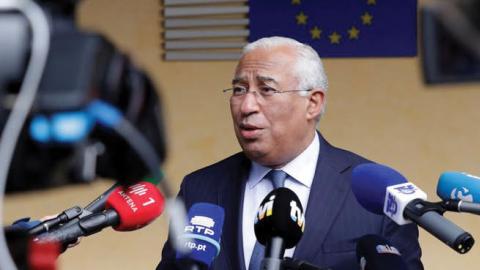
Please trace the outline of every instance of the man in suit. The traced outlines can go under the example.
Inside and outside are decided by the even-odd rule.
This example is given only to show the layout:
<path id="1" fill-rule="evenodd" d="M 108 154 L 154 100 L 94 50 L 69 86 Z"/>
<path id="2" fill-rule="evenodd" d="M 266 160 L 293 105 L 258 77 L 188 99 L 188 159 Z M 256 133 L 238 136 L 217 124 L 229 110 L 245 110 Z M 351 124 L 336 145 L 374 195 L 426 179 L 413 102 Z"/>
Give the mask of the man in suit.
<path id="1" fill-rule="evenodd" d="M 221 243 L 221 251 L 211 267 L 218 270 L 237 269 L 258 269 L 258 262 L 253 258 L 259 251 L 253 228 L 255 215 L 260 202 L 273 188 L 273 183 L 267 179 L 271 170 L 281 170 L 287 174 L 282 185 L 296 192 L 305 210 L 305 232 L 297 246 L 286 251 L 285 255 L 319 266 L 345 270 L 358 269 L 355 252 L 356 240 L 366 234 L 377 234 L 389 239 L 401 252 L 410 269 L 424 269 L 420 260 L 421 253 L 418 241 L 418 230 L 415 225 L 397 226 L 387 218 L 369 213 L 358 204 L 352 193 L 350 185 L 352 167 L 369 161 L 353 153 L 336 148 L 329 144 L 315 128 L 325 110 L 325 99 L 328 85 L 322 63 L 317 53 L 309 46 L 288 38 L 272 37 L 261 39 L 246 46 L 235 71 L 231 89 L 224 90 L 231 94 L 230 101 L 231 114 L 237 139 L 243 151 L 214 164 L 187 175 L 182 183 L 179 194 L 185 202 L 187 209 L 196 202 L 207 202 L 219 205 L 225 209 L 225 220 Z M 175 252 L 168 241 L 163 249 L 162 260 L 157 269 L 174 269 Z"/>

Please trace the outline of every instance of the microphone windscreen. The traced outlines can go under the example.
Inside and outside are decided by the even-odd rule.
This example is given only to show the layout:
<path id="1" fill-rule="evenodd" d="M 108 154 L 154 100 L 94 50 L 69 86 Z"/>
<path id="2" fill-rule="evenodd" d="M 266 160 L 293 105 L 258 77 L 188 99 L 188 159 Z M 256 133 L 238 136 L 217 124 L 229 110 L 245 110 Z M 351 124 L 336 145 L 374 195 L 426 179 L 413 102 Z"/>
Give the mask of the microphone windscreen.
<path id="1" fill-rule="evenodd" d="M 138 229 L 147 225 L 158 217 L 163 212 L 164 206 L 164 198 L 156 186 L 151 183 L 143 181 L 137 184 L 127 187 L 129 188 L 118 187 L 111 193 L 106 202 L 106 209 L 112 208 L 118 213 L 120 220 L 119 225 L 115 226 L 114 229 L 120 231 L 129 231 Z"/>
<path id="2" fill-rule="evenodd" d="M 375 235 L 365 235 L 358 240 L 356 248 L 357 261 L 358 261 L 360 265 L 362 270 L 382 270 L 386 269 L 393 270 L 404 270 L 408 269 L 405 262 L 402 257 L 398 249 L 391 245 L 391 243 L 382 237 Z"/>
<path id="3" fill-rule="evenodd" d="M 275 237 L 280 237 L 285 241 L 285 245 L 287 249 L 295 246 L 300 240 L 303 234 L 305 221 L 303 208 L 298 197 L 294 192 L 287 188 L 279 188 L 270 192 L 261 203 L 255 218 L 255 222 L 254 229 L 256 237 L 259 243 L 266 245 L 268 239 Z"/>
<path id="4" fill-rule="evenodd" d="M 189 222 L 184 231 L 184 237 L 189 240 L 184 243 L 190 252 L 185 254 L 177 252 L 176 259 L 187 259 L 203 263 L 205 265 L 209 266 L 218 255 L 220 251 L 220 244 L 225 216 L 224 209 L 217 205 L 203 202 L 193 204 L 188 213 Z"/>
<path id="5" fill-rule="evenodd" d="M 397 171 L 387 166 L 373 163 L 365 163 L 357 166 L 353 169 L 351 183 L 352 191 L 360 205 L 371 212 L 379 215 L 383 215 L 383 211 L 386 192 L 386 187 L 408 182 L 406 178 Z"/>
<path id="6" fill-rule="evenodd" d="M 443 200 L 460 200 L 469 202 L 480 203 L 480 177 L 479 177 L 462 172 L 445 172 L 440 176 L 439 181 L 437 185 L 437 195 Z"/>

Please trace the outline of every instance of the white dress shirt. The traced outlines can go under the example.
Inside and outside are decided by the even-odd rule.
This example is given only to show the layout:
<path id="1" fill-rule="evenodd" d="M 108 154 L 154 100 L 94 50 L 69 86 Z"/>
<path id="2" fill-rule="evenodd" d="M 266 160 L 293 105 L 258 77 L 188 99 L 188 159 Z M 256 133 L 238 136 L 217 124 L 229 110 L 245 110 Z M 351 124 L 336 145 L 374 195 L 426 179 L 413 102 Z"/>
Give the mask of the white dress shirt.
<path id="1" fill-rule="evenodd" d="M 254 231 L 254 219 L 260 204 L 269 192 L 273 190 L 273 184 L 268 180 L 262 178 L 272 169 L 252 161 L 252 164 L 245 190 L 243 204 L 242 224 L 243 244 L 244 258 L 247 270 L 249 265 L 251 256 L 256 242 L 256 237 Z M 285 186 L 295 192 L 299 198 L 305 212 L 306 211 L 308 199 L 315 172 L 318 157 L 320 150 L 318 134 L 315 131 L 315 137 L 308 147 L 298 156 L 283 167 L 279 168 L 288 174 L 287 178 L 285 182 Z M 292 256 L 296 247 L 286 250 L 285 256 L 293 257 Z"/>

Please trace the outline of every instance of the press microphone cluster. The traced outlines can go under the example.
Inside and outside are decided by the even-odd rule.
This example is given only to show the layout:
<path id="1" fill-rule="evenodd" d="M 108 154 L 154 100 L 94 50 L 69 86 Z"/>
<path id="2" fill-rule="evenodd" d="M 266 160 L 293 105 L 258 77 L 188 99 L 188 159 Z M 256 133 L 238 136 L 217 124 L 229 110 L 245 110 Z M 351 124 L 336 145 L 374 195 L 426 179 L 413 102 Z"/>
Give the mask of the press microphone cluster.
<path id="1" fill-rule="evenodd" d="M 65 245 L 77 241 L 78 237 L 91 235 L 100 231 L 104 228 L 112 226 L 114 230 L 121 231 L 129 231 L 138 229 L 145 226 L 157 218 L 163 212 L 164 206 L 164 198 L 158 189 L 154 184 L 144 181 L 126 188 L 120 186 L 116 187 L 105 197 L 104 210 L 100 211 L 98 208 L 96 213 L 87 215 L 58 227 L 49 230 L 48 232 L 39 235 L 34 241 L 53 241 L 61 243 Z"/>
<path id="2" fill-rule="evenodd" d="M 362 164 L 354 168 L 352 172 L 352 190 L 359 203 L 366 209 L 371 212 L 381 215 L 385 215 L 399 225 L 402 225 L 413 222 L 417 224 L 459 253 L 463 254 L 469 251 L 474 243 L 473 236 L 442 216 L 445 209 L 439 204 L 426 201 L 427 197 L 426 194 L 413 184 L 408 182 L 400 173 L 386 166 L 372 163 Z"/>

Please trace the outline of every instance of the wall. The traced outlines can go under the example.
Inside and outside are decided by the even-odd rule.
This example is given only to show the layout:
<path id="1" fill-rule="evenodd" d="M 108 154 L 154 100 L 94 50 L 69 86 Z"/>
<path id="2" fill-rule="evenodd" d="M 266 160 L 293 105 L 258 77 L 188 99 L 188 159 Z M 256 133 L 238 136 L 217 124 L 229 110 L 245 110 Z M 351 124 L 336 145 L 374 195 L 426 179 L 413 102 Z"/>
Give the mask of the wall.
<path id="1" fill-rule="evenodd" d="M 419 58 L 395 58 L 387 59 L 365 58 L 361 59 L 325 59 L 325 65 L 330 82 L 327 112 L 320 124 L 320 129 L 326 138 L 334 145 L 354 151 L 376 161 L 396 168 L 430 195 L 431 200 L 436 201 L 435 188 L 440 173 L 447 170 L 458 170 L 480 175 L 480 114 L 478 110 L 480 103 L 480 88 L 478 84 L 457 86 L 427 87 L 422 82 Z M 221 89 L 228 87 L 235 64 L 231 61 L 217 62 L 162 62 L 161 57 L 160 14 L 161 8 L 157 0 L 128 1 L 84 0 L 78 12 L 79 24 L 86 29 L 91 29 L 105 34 L 120 48 L 131 55 L 137 63 L 148 71 L 161 91 L 165 107 L 169 139 L 169 157 L 165 168 L 171 182 L 177 188 L 183 176 L 189 172 L 211 163 L 239 150 L 231 126 L 227 99 L 221 94 Z M 160 258 L 160 251 L 166 237 L 167 219 L 163 217 L 144 229 L 135 232 L 121 233 L 109 230 L 83 240 L 81 244 L 62 255 L 59 266 L 63 269 L 153 269 Z M 60 211 L 74 205 L 84 205 L 109 186 L 111 182 L 99 181 L 87 186 L 73 187 L 8 196 L 5 209 L 6 221 L 10 222 L 19 217 L 31 215 L 35 218 Z M 421 230 L 421 242 L 426 269 L 474 269 L 473 265 L 479 262 L 480 248 L 476 247 L 466 255 L 459 255 L 434 238 Z M 446 214 L 475 236 L 480 235 L 480 218 L 468 215 Z"/>

